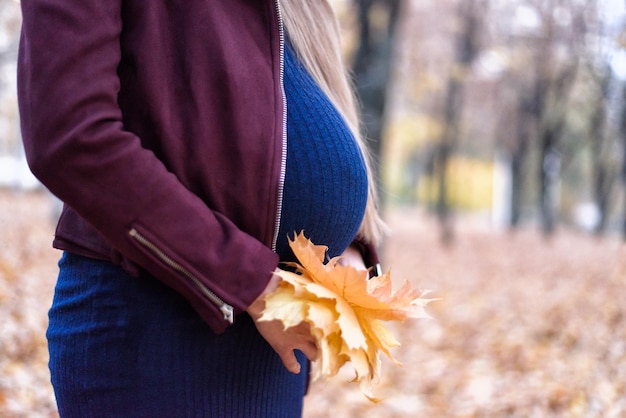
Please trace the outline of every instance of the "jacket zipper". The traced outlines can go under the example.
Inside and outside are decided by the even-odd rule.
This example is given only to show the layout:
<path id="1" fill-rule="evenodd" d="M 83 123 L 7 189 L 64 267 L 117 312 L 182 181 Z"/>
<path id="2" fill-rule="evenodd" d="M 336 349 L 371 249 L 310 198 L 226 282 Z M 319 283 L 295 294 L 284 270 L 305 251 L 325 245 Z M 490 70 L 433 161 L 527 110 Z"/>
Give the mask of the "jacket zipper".
<path id="1" fill-rule="evenodd" d="M 202 294 L 206 296 L 223 314 L 225 320 L 232 324 L 234 323 L 234 308 L 230 305 L 226 303 L 213 292 L 203 285 L 196 276 L 180 264 L 166 254 L 156 245 L 140 233 L 133 227 L 128 234 L 145 248 L 151 251 L 154 255 L 168 266 L 182 274 L 200 290 Z"/>
<path id="2" fill-rule="evenodd" d="M 285 37 L 280 0 L 275 0 L 275 5 L 277 14 L 279 29 L 279 40 L 280 44 L 279 51 L 279 79 L 282 97 L 283 116 L 282 119 L 282 146 L 281 163 L 278 186 L 277 209 L 274 228 L 274 234 L 272 242 L 272 249 L 276 252 L 276 245 L 281 221 L 284 185 L 286 173 L 287 143 L 287 112 L 286 95 L 284 89 L 284 49 Z M 168 266 L 182 274 L 198 288 L 223 314 L 225 320 L 232 324 L 234 323 L 234 308 L 230 305 L 226 303 L 213 292 L 203 285 L 197 277 L 162 251 L 162 250 L 134 228 L 129 233 L 132 238 L 150 251 L 158 258 Z"/>
<path id="3" fill-rule="evenodd" d="M 282 13 L 280 4 L 280 0 L 275 0 L 275 4 L 277 15 L 279 30 L 279 39 L 280 43 L 279 54 L 279 78 L 282 97 L 283 112 L 282 125 L 282 144 L 281 165 L 278 186 L 277 209 L 274 228 L 274 234 L 272 242 L 272 250 L 276 251 L 278 236 L 281 222 L 284 187 L 286 172 L 287 146 L 287 110 L 286 95 L 284 89 L 284 46 L 285 42 L 284 25 L 282 17 Z"/>

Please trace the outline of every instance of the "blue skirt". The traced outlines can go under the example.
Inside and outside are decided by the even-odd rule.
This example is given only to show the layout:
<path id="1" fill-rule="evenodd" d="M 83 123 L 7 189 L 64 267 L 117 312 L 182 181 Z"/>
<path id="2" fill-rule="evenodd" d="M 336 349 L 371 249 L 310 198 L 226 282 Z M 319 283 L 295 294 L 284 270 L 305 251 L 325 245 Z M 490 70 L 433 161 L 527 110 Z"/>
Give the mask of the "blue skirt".
<path id="1" fill-rule="evenodd" d="M 65 253 L 59 262 L 60 272 L 49 317 L 48 337 L 51 378 L 61 417 L 93 418 L 180 417 L 300 417 L 307 381 L 307 364 L 303 354 L 296 352 L 303 371 L 298 376 L 288 372 L 275 352 L 258 333 L 252 320 L 245 314 L 237 317 L 234 325 L 221 335 L 215 335 L 196 314 L 184 298 L 150 276 L 132 277 L 110 263 Z"/>

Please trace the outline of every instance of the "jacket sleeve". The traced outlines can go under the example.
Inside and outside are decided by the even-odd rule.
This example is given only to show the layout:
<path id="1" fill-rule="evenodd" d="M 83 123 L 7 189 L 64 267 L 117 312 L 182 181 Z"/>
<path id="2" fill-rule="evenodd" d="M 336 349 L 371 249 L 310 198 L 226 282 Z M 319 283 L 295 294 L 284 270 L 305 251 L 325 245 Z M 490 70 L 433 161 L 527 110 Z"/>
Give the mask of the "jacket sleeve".
<path id="1" fill-rule="evenodd" d="M 117 69 L 121 57 L 120 46 L 122 0 L 22 0 L 23 24 L 18 66 L 18 94 L 23 138 L 30 168 L 43 184 L 92 225 L 121 253 L 185 296 L 204 320 L 217 332 L 223 331 L 229 323 L 223 304 L 232 307 L 235 313 L 243 311 L 261 293 L 278 263 L 278 256 L 264 244 L 239 229 L 225 217 L 211 210 L 177 180 L 151 151 L 143 148 L 139 138 L 124 129 L 117 97 L 120 85 Z"/>

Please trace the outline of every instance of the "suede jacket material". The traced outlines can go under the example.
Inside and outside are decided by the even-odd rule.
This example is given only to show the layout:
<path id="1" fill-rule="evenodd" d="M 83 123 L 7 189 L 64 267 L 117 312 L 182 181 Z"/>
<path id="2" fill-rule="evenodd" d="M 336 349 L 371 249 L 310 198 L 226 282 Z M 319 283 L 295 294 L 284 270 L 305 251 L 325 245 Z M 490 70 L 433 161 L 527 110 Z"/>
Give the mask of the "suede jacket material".
<path id="1" fill-rule="evenodd" d="M 280 217 L 286 134 L 284 130 L 285 104 L 282 89 L 282 29 L 276 0 L 22 0 L 23 25 L 18 64 L 18 92 L 22 131 L 28 162 L 37 178 L 65 203 L 55 234 L 54 247 L 83 255 L 112 261 L 137 274 L 143 269 L 184 295 L 215 332 L 222 332 L 264 289 L 279 260 L 272 248 Z M 375 262 L 375 254 L 370 245 L 360 246 L 370 262 Z"/>

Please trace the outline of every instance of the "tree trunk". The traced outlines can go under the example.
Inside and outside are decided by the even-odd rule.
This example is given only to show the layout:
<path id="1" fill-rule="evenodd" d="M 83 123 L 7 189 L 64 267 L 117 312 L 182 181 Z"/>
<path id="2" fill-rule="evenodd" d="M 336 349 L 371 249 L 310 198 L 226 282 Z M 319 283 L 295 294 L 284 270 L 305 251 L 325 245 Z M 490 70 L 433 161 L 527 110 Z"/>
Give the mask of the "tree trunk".
<path id="1" fill-rule="evenodd" d="M 557 184 L 560 172 L 560 155 L 555 145 L 555 134 L 549 130 L 542 134 L 541 165 L 540 173 L 541 207 L 541 221 L 542 229 L 545 235 L 549 236 L 554 233 L 556 226 L 556 210 L 558 197 L 557 194 Z"/>
<path id="2" fill-rule="evenodd" d="M 435 166 L 438 184 L 438 199 L 436 207 L 437 214 L 440 224 L 442 241 L 447 244 L 451 243 L 454 237 L 452 213 L 448 200 L 448 164 L 456 146 L 460 132 L 460 127 L 463 104 L 465 74 L 468 68 L 478 53 L 478 35 L 481 28 L 481 14 L 478 0 L 461 0 L 458 11 L 462 29 L 458 35 L 455 61 L 452 65 L 448 82 L 444 112 L 444 130 L 435 157 Z"/>
<path id="3" fill-rule="evenodd" d="M 435 164 L 434 166 L 437 178 L 438 190 L 438 195 L 436 207 L 436 212 L 440 223 L 441 233 L 441 238 L 444 243 L 450 243 L 454 237 L 453 223 L 451 210 L 448 201 L 448 163 L 455 146 L 459 134 L 460 116 L 462 105 L 463 85 L 457 77 L 452 76 L 448 84 L 444 117 L 444 131 L 435 156 Z"/>
<path id="4" fill-rule="evenodd" d="M 609 90 L 610 82 L 610 72 L 606 71 L 606 75 L 599 76 L 598 82 L 600 91 L 595 101 L 595 108 L 591 120 L 590 129 L 591 151 L 594 199 L 599 213 L 599 218 L 597 223 L 594 227 L 594 234 L 599 235 L 604 233 L 608 224 L 610 200 L 610 196 L 613 184 L 612 174 L 606 164 L 606 153 L 605 148 L 606 134 L 605 130 L 606 118 L 606 102 Z"/>
<path id="5" fill-rule="evenodd" d="M 553 234 L 556 228 L 556 218 L 559 201 L 558 190 L 558 184 L 561 168 L 561 156 L 560 143 L 566 123 L 566 112 L 568 97 L 577 73 L 578 67 L 577 63 L 571 63 L 564 68 L 555 76 L 548 79 L 547 67 L 540 66 L 535 94 L 536 98 L 536 117 L 539 122 L 540 158 L 540 198 L 541 224 L 544 235 L 549 236 Z M 547 112 L 548 108 L 547 97 L 549 89 L 552 100 L 549 105 L 552 112 Z"/>
<path id="6" fill-rule="evenodd" d="M 622 209 L 621 220 L 620 224 L 618 228 L 621 228 L 621 236 L 623 241 L 626 242 L 626 132 L 621 133 L 623 140 L 623 157 L 621 179 L 621 184 L 623 199 Z"/>
<path id="7" fill-rule="evenodd" d="M 391 66 L 393 62 L 396 29 L 399 21 L 402 0 L 355 0 L 359 21 L 359 44 L 354 58 L 353 69 L 356 87 L 362 108 L 362 116 L 365 132 L 375 164 L 374 168 L 376 180 L 380 182 L 379 164 L 382 147 L 382 136 L 385 124 L 385 113 L 387 101 L 387 91 L 391 78 Z M 384 4 L 388 15 L 387 28 L 376 28 L 372 19 L 372 10 L 376 4 Z"/>
<path id="8" fill-rule="evenodd" d="M 622 171 L 622 184 L 624 193 L 622 213 L 622 236 L 624 241 L 626 242 L 626 84 L 624 84 L 622 92 L 622 108 L 620 132 L 623 143 L 622 148 L 623 148 Z"/>
<path id="9" fill-rule="evenodd" d="M 526 171 L 526 165 L 529 147 L 530 135 L 530 124 L 532 120 L 532 109 L 528 97 L 524 95 L 520 98 L 517 110 L 517 115 L 518 119 L 517 124 L 516 141 L 510 153 L 511 163 L 511 214 L 509 224 L 510 228 L 515 229 L 521 224 L 524 189 L 524 175 Z"/>

